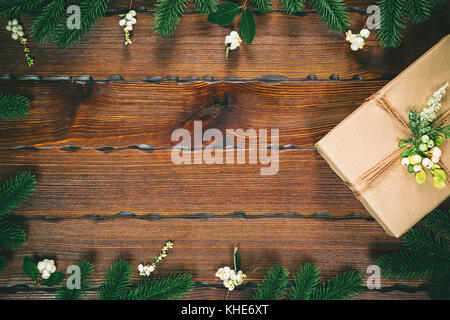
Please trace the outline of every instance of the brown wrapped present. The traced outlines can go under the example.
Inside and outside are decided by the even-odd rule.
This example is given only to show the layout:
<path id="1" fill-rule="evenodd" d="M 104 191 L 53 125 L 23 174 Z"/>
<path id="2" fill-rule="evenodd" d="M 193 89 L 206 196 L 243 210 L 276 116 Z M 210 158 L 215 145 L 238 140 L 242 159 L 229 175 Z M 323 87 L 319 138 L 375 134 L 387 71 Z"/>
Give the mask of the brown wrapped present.
<path id="1" fill-rule="evenodd" d="M 333 169 L 350 188 L 373 217 L 379 222 L 389 235 L 399 237 L 440 204 L 449 197 L 450 140 L 441 144 L 442 156 L 439 164 L 448 173 L 446 185 L 443 189 L 435 188 L 430 178 L 423 184 L 416 183 L 414 175 L 410 174 L 401 163 L 401 151 L 398 147 L 399 140 L 408 138 L 411 134 L 408 116 L 410 106 L 419 110 L 427 103 L 429 97 L 446 82 L 450 80 L 450 35 L 448 35 L 410 66 L 357 109 L 316 144 L 316 148 Z M 443 121 L 450 113 L 450 92 L 446 92 L 440 112 L 444 114 L 438 121 Z"/>

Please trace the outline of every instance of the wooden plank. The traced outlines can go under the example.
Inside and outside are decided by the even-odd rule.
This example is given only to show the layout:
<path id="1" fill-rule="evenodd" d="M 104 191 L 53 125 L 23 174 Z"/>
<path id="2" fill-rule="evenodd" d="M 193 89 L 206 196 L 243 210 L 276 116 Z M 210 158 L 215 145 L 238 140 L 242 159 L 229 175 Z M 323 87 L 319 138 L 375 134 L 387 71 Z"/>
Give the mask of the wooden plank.
<path id="1" fill-rule="evenodd" d="M 34 83 L 30 81 L 2 81 L 0 85 L 0 91 L 19 93 L 30 98 L 32 105 L 29 116 L 25 120 L 0 123 L 0 148 L 24 146 L 47 147 L 62 147 L 68 145 L 99 148 L 104 146 L 123 147 L 141 144 L 145 144 L 158 148 L 171 146 L 171 134 L 176 128 L 183 127 L 193 133 L 193 120 L 202 120 L 207 125 L 204 129 L 217 128 L 225 135 L 226 129 L 279 129 L 279 144 L 283 146 L 291 144 L 311 147 L 323 136 L 352 112 L 368 97 L 380 89 L 387 81 L 300 81 L 277 84 L 253 82 L 249 83 L 213 83 L 197 82 L 182 84 L 171 82 L 159 84 L 151 84 L 139 82 L 94 83 L 90 91 L 90 95 L 82 100 L 79 96 L 80 88 L 75 84 L 67 82 L 48 82 Z M 220 114 L 207 108 L 215 104 L 225 106 Z M 87 91 L 86 86 L 82 86 L 82 91 Z"/>
<path id="2" fill-rule="evenodd" d="M 16 251 L 5 272 L 0 278 L 0 298 L 12 286 L 29 284 L 21 269 L 21 262 L 25 256 L 54 257 L 58 270 L 66 270 L 67 266 L 85 257 L 93 262 L 96 270 L 92 285 L 98 287 L 105 272 L 115 260 L 121 257 L 126 258 L 136 270 L 138 264 L 152 261 L 166 240 L 170 239 L 174 241 L 174 248 L 159 266 L 155 274 L 184 271 L 192 273 L 196 282 L 220 285 L 214 274 L 218 267 L 232 264 L 232 246 L 239 246 L 242 258 L 242 268 L 248 275 L 249 292 L 254 287 L 254 283 L 262 280 L 266 271 L 275 263 L 279 263 L 292 272 L 300 265 L 307 261 L 313 262 L 322 270 L 323 278 L 327 279 L 339 272 L 352 269 L 359 271 L 365 279 L 369 275 L 365 272 L 368 266 L 375 263 L 375 259 L 383 253 L 400 248 L 400 240 L 388 236 L 374 222 L 357 219 L 343 220 L 339 223 L 326 219 L 297 219 L 275 218 L 245 220 L 239 219 L 206 219 L 201 221 L 188 219 L 156 219 L 117 218 L 100 221 L 92 221 L 84 219 L 67 219 L 57 222 L 53 221 L 33 220 L 27 221 L 28 239 L 24 247 Z M 204 289 L 207 293 L 198 293 L 198 298 L 223 298 L 224 289 Z M 371 293 L 366 294 L 371 298 L 385 298 L 395 296 L 391 293 L 387 295 Z M 388 288 L 398 282 L 382 278 L 382 287 Z M 402 292 L 402 297 L 417 297 L 414 293 L 410 295 Z M 416 286 L 421 282 L 408 282 L 409 285 Z"/>
<path id="3" fill-rule="evenodd" d="M 29 68 L 24 61 L 20 43 L 11 39 L 7 30 L 0 30 L 0 49 L 2 56 L 1 74 L 10 73 L 18 75 L 35 74 L 42 76 L 74 75 L 90 75 L 96 78 L 105 79 L 111 75 L 120 74 L 126 79 L 142 79 L 151 76 L 169 76 L 173 75 L 181 77 L 210 75 L 216 78 L 221 79 L 232 76 L 248 79 L 256 78 L 265 75 L 276 74 L 290 78 L 303 78 L 311 73 L 320 78 L 327 78 L 334 72 L 342 78 L 351 78 L 357 74 L 367 79 L 376 79 L 398 73 L 419 57 L 441 38 L 450 32 L 450 15 L 448 10 L 441 10 L 434 13 L 432 19 L 419 25 L 409 25 L 405 32 L 403 46 L 394 50 L 382 50 L 373 35 L 364 49 L 356 53 L 351 51 L 342 34 L 336 34 L 329 30 L 320 18 L 314 12 L 301 17 L 288 15 L 278 12 L 256 17 L 257 34 L 252 45 L 245 45 L 231 54 L 230 60 L 225 61 L 224 38 L 230 30 L 207 22 L 207 17 L 197 14 L 187 14 L 183 17 L 175 35 L 168 39 L 163 39 L 152 32 L 152 14 L 140 14 L 133 38 L 134 44 L 126 48 L 123 44 L 123 32 L 118 25 L 118 16 L 101 18 L 85 39 L 75 44 L 67 50 L 58 50 L 54 44 L 40 44 L 30 41 L 30 46 L 35 57 L 35 66 Z M 366 17 L 353 11 L 350 15 L 353 30 L 357 30 L 364 25 Z M 26 29 L 31 25 L 29 19 L 24 22 Z"/>
<path id="4" fill-rule="evenodd" d="M 35 173 L 39 182 L 38 187 L 30 201 L 16 212 L 24 215 L 65 216 L 81 216 L 95 214 L 110 216 L 123 211 L 129 211 L 138 215 L 157 214 L 174 216 L 178 215 L 207 214 L 227 215 L 242 211 L 249 215 L 261 215 L 281 213 L 291 213 L 308 214 L 328 212 L 340 216 L 355 213 L 366 213 L 364 208 L 315 150 L 309 149 L 280 151 L 279 172 L 275 175 L 261 176 L 261 168 L 269 165 L 249 164 L 247 159 L 246 164 L 174 165 L 171 159 L 171 150 L 160 150 L 147 154 L 140 150 L 128 149 L 104 153 L 94 150 L 79 150 L 74 153 L 52 149 L 46 150 L 0 150 L 0 177 L 2 178 L 26 169 Z"/>

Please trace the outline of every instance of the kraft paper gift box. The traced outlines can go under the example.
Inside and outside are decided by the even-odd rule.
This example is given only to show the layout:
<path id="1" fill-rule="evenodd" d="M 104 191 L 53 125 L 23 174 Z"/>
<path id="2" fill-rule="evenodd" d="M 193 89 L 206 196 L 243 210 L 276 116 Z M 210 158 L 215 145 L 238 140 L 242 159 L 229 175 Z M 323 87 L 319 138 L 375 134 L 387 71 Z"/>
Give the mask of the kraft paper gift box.
<path id="1" fill-rule="evenodd" d="M 447 173 L 446 187 L 442 189 L 435 188 L 432 181 L 431 174 L 427 171 L 427 181 L 420 185 L 416 182 L 414 174 L 409 173 L 401 163 L 401 151 L 398 146 L 399 140 L 410 137 L 408 113 L 410 107 L 420 112 L 426 104 L 430 96 L 446 82 L 450 80 L 450 35 L 448 35 L 373 96 L 351 114 L 316 144 L 316 148 L 332 168 L 350 188 L 368 211 L 391 236 L 400 237 L 427 214 L 450 196 L 449 180 L 450 174 L 450 139 L 440 145 L 442 152 L 440 165 Z M 441 113 L 445 113 L 441 120 L 450 119 L 450 87 L 442 101 Z"/>

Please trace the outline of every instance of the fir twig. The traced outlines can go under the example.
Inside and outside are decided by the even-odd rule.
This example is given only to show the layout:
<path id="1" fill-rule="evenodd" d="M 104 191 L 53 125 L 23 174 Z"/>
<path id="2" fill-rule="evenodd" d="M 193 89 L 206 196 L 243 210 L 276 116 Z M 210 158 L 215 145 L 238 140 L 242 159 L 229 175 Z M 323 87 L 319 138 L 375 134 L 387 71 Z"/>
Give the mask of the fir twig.
<path id="1" fill-rule="evenodd" d="M 37 11 L 42 9 L 45 5 L 52 0 L 0 0 L 0 17 L 7 18 L 16 18 L 23 15 L 27 15 L 32 13 L 33 11 Z"/>
<path id="2" fill-rule="evenodd" d="M 428 256 L 438 258 L 442 257 L 446 258 L 450 261 L 450 247 L 448 243 L 442 238 L 438 235 L 434 236 L 430 231 L 424 228 L 420 227 L 416 227 L 409 230 L 402 238 L 402 242 L 405 247 L 410 251 L 424 256 Z"/>
<path id="3" fill-rule="evenodd" d="M 98 297 L 99 300 L 121 300 L 126 294 L 129 289 L 130 285 L 130 281 L 132 273 L 131 265 L 127 262 L 122 259 L 113 264 L 107 273 L 100 288 L 100 291 Z"/>
<path id="4" fill-rule="evenodd" d="M 33 175 L 29 172 L 25 171 L 8 180 L 7 180 L 0 185 L 0 218 L 5 217 L 13 210 L 23 203 L 32 193 L 35 188 L 36 182 Z"/>
<path id="5" fill-rule="evenodd" d="M 272 0 L 251 0 L 256 11 L 262 14 L 265 14 L 271 10 L 272 10 Z"/>
<path id="6" fill-rule="evenodd" d="M 94 268 L 90 262 L 86 260 L 82 260 L 77 264 L 80 269 L 80 289 L 68 289 L 67 285 L 63 285 L 58 291 L 57 295 L 57 299 L 62 300 L 77 300 L 81 298 L 84 293 L 89 287 L 89 283 L 91 279 Z"/>
<path id="7" fill-rule="evenodd" d="M 407 0 L 405 8 L 406 13 L 411 21 L 414 23 L 420 23 L 430 18 L 432 10 L 433 5 L 431 1 L 429 0 Z"/>
<path id="8" fill-rule="evenodd" d="M 9 120 L 17 120 L 26 117 L 31 106 L 28 98 L 19 95 L 11 94 L 0 94 L 0 121 Z"/>
<path id="9" fill-rule="evenodd" d="M 25 229 L 11 222 L 4 220 L 0 220 L 0 250 L 15 250 L 23 245 L 26 238 L 26 233 Z"/>
<path id="10" fill-rule="evenodd" d="M 436 209 L 429 213 L 425 219 L 425 223 L 435 232 L 439 235 L 440 235 L 450 240 L 450 209 L 446 212 L 442 210 L 438 209 Z"/>
<path id="11" fill-rule="evenodd" d="M 345 4 L 342 0 L 309 0 L 310 5 L 316 10 L 318 14 L 322 19 L 328 26 L 328 27 L 336 32 L 345 32 L 349 25 L 349 19 L 347 11 Z"/>
<path id="12" fill-rule="evenodd" d="M 377 33 L 377 37 L 379 41 L 380 46 L 386 48 L 391 48 L 399 46 L 402 40 L 402 29 L 404 29 L 406 25 L 406 16 L 404 11 L 405 5 L 405 0 L 381 0 L 379 4 L 381 15 L 380 28 Z"/>
<path id="13" fill-rule="evenodd" d="M 363 281 L 361 276 L 358 272 L 354 271 L 348 271 L 350 272 L 345 272 L 334 277 L 317 288 L 312 292 L 311 297 L 312 300 L 341 300 L 350 298 L 358 294 L 362 291 L 362 287 Z"/>
<path id="14" fill-rule="evenodd" d="M 320 269 L 310 263 L 306 263 L 303 267 L 299 267 L 296 274 L 294 276 L 294 282 L 289 291 L 289 298 L 292 300 L 309 300 L 314 290 L 318 285 L 320 281 Z"/>
<path id="15" fill-rule="evenodd" d="M 179 274 L 174 274 L 162 276 L 160 279 L 151 279 L 141 282 L 136 288 L 132 289 L 124 295 L 124 300 L 159 300 L 178 299 L 182 298 L 192 290 L 194 283 L 190 274 L 178 273 Z"/>
<path id="16" fill-rule="evenodd" d="M 303 11 L 305 6 L 305 0 L 281 0 L 282 7 L 284 12 L 285 12 L 288 14 L 295 14 L 299 13 Z"/>
<path id="17" fill-rule="evenodd" d="M 253 297 L 254 300 L 278 300 L 283 298 L 286 292 L 287 287 L 289 282 L 287 278 L 289 273 L 286 269 L 283 268 L 279 265 L 274 265 L 268 272 L 261 284 L 259 284 L 257 289 Z"/>
<path id="18" fill-rule="evenodd" d="M 157 7 L 154 18 L 154 32 L 162 37 L 170 37 L 174 33 L 177 26 L 184 12 L 184 9 L 186 5 L 186 0 L 158 0 L 156 5 Z"/>
<path id="19" fill-rule="evenodd" d="M 217 8 L 217 0 L 194 0 L 194 7 L 199 10 L 200 13 L 206 15 L 212 14 L 212 13 L 216 12 Z"/>
<path id="20" fill-rule="evenodd" d="M 67 16 L 66 12 L 67 8 L 67 0 L 53 0 L 45 6 L 40 14 L 34 19 L 32 27 L 32 35 L 34 39 L 42 43 L 49 41 L 55 34 L 59 26 L 66 26 Z"/>

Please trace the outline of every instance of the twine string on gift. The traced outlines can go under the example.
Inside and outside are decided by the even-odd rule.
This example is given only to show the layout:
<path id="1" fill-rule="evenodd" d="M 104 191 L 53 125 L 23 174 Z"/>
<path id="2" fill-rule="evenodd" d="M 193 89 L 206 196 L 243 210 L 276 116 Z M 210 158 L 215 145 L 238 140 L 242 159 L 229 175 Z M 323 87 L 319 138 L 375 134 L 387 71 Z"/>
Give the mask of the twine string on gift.
<path id="1" fill-rule="evenodd" d="M 377 181 L 388 173 L 395 163 L 398 163 L 401 158 L 402 148 L 392 153 L 373 167 L 362 174 L 357 178 L 355 182 L 346 184 L 354 193 L 357 198 L 360 198 L 362 194 L 376 184 Z M 381 94 L 375 94 L 365 100 L 367 101 L 374 100 L 377 106 L 378 106 L 388 114 L 408 135 L 412 135 L 409 125 L 404 121 L 401 115 L 393 106 L 387 97 Z M 438 125 L 444 121 L 450 114 L 450 110 L 447 110 L 440 118 L 435 121 L 434 125 Z M 447 172 L 449 172 L 442 162 L 438 164 Z M 450 178 L 448 175 L 446 180 L 450 183 Z"/>

